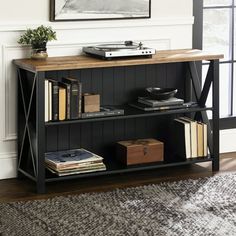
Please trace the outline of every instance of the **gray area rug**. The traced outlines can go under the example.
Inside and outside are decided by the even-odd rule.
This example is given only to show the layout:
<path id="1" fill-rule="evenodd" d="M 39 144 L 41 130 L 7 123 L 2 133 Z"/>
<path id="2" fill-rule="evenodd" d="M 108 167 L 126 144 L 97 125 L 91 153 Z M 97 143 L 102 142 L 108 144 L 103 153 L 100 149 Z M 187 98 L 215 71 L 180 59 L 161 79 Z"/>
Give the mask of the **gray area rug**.
<path id="1" fill-rule="evenodd" d="M 149 235 L 166 236 L 214 236 L 224 236 L 228 235 L 232 236 L 236 236 L 236 172 L 207 178 L 166 183 L 133 188 L 119 189 L 110 192 L 86 194 L 64 197 L 57 197 L 53 199 L 0 204 L 0 235 L 7 236 L 29 236 L 27 235 L 40 236 L 54 236 L 113 235 L 134 235 L 145 236 Z"/>

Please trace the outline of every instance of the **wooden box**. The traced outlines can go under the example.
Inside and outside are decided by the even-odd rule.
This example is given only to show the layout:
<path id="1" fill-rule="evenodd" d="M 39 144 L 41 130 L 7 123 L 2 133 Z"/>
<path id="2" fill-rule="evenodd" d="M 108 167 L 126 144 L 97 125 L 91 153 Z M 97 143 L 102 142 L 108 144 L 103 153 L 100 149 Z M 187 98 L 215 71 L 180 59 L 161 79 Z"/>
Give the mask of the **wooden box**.
<path id="1" fill-rule="evenodd" d="M 98 94 L 93 94 L 85 93 L 83 96 L 83 112 L 99 112 L 100 110 L 100 95 Z"/>
<path id="2" fill-rule="evenodd" d="M 130 165 L 148 163 L 154 162 L 163 161 L 164 151 L 164 144 L 161 142 L 157 140 L 153 139 L 141 139 L 137 140 L 121 141 L 117 143 L 116 152 L 117 150 L 116 154 L 117 160 L 121 162 L 126 165 Z"/>

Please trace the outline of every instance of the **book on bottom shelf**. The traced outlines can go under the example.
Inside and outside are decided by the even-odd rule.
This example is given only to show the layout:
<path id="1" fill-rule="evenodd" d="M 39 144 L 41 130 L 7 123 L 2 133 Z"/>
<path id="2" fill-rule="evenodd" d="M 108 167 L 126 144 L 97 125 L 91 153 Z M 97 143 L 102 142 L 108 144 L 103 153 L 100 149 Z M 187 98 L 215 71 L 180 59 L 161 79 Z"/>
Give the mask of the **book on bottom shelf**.
<path id="1" fill-rule="evenodd" d="M 102 171 L 106 170 L 106 167 L 103 162 L 103 158 L 85 149 L 81 148 L 82 149 L 75 149 L 71 150 L 54 152 L 50 152 L 45 154 L 45 161 L 47 169 L 53 173 L 57 174 L 59 176 L 63 176 L 68 175 L 85 173 L 98 171 Z"/>
<path id="2" fill-rule="evenodd" d="M 179 118 L 174 120 L 173 134 L 174 140 L 174 149 L 177 156 L 186 157 L 187 159 L 190 158 L 205 157 L 208 155 L 207 136 L 207 126 L 205 123 L 193 120 L 193 119 L 186 117 L 181 117 Z"/>
<path id="3" fill-rule="evenodd" d="M 191 149 L 190 130 L 190 124 L 187 122 L 180 119 L 174 119 L 173 136 L 174 140 L 174 144 L 175 154 L 180 157 L 183 158 L 187 158 L 185 159 L 191 158 Z"/>

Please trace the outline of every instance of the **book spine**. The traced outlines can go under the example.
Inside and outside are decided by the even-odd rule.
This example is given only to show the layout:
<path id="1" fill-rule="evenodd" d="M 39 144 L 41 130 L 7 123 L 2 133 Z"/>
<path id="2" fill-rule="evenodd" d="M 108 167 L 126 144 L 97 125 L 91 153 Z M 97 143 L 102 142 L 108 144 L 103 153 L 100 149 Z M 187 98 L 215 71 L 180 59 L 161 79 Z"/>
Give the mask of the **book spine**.
<path id="1" fill-rule="evenodd" d="M 57 82 L 53 82 L 52 85 L 52 120 L 58 120 L 59 118 L 59 87 Z"/>
<path id="2" fill-rule="evenodd" d="M 80 119 L 82 112 L 82 83 L 78 83 L 78 90 L 79 88 L 78 97 L 78 101 L 79 99 L 78 104 L 78 116 Z"/>
<path id="3" fill-rule="evenodd" d="M 53 120 L 52 119 L 52 83 L 53 82 L 49 81 L 48 93 L 49 99 L 49 105 L 48 109 L 49 117 L 49 121 Z"/>
<path id="4" fill-rule="evenodd" d="M 66 119 L 66 89 L 62 87 L 59 87 L 59 120 L 61 121 Z"/>
<path id="5" fill-rule="evenodd" d="M 70 101 L 71 101 L 70 106 L 70 118 L 73 119 L 78 119 L 79 111 L 79 87 L 78 83 L 72 83 L 71 86 Z"/>
<path id="6" fill-rule="evenodd" d="M 124 111 L 122 110 L 115 110 L 113 111 L 109 111 L 97 112 L 83 113 L 81 114 L 81 118 L 93 118 L 106 116 L 110 116 L 123 115 L 124 113 Z"/>
<path id="7" fill-rule="evenodd" d="M 67 119 L 70 119 L 70 99 L 71 89 L 71 85 L 70 84 L 66 84 L 67 87 L 66 92 L 66 115 Z"/>
<path id="8" fill-rule="evenodd" d="M 49 86 L 49 81 L 47 80 L 45 80 L 45 122 L 48 122 L 49 120 L 49 94 L 48 90 Z"/>

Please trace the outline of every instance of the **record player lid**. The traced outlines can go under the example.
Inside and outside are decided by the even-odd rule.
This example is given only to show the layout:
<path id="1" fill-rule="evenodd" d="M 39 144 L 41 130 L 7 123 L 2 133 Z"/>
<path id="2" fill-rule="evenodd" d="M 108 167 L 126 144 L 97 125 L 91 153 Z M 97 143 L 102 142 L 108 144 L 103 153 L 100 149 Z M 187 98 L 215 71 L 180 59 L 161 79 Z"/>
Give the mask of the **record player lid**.
<path id="1" fill-rule="evenodd" d="M 124 43 L 112 44 L 103 44 L 97 45 L 93 48 L 101 49 L 105 49 L 104 50 L 108 49 L 112 50 L 129 49 L 136 49 L 141 48 L 143 44 L 141 42 L 138 44 L 132 42 L 134 41 L 125 41 Z"/>

